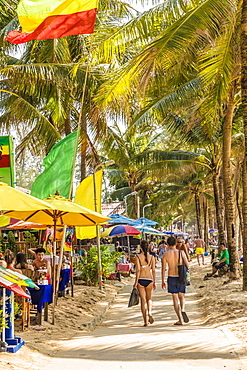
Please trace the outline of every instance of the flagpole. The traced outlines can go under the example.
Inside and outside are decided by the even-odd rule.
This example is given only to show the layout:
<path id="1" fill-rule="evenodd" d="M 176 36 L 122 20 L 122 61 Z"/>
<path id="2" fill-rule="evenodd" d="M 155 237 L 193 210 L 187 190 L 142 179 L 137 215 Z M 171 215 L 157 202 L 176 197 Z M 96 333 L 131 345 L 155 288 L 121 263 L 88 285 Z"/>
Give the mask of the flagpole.
<path id="1" fill-rule="evenodd" d="M 92 42 L 91 36 L 90 38 L 90 45 L 88 57 L 87 61 L 86 70 L 83 88 L 81 102 L 81 107 L 78 122 L 76 141 L 74 151 L 74 159 L 72 163 L 72 171 L 70 185 L 68 197 L 68 199 L 71 199 L 72 195 L 73 185 L 73 180 L 75 168 L 77 150 L 79 139 L 80 129 L 82 121 L 83 110 L 85 95 L 86 85 L 88 77 L 90 64 L 91 60 Z M 72 244 L 71 251 L 71 257 L 70 255 L 71 261 L 71 295 L 73 298 L 74 294 L 74 291 L 73 286 L 74 282 L 73 275 L 73 246 Z M 64 226 L 63 233 L 63 239 L 65 239 L 66 227 L 67 226 Z M 60 252 L 60 256 L 63 255 L 63 243 L 62 243 Z M 60 259 L 61 260 L 61 256 Z M 61 261 L 60 262 L 61 265 Z"/>
<path id="2" fill-rule="evenodd" d="M 70 185 L 69 194 L 68 199 L 70 199 L 72 194 L 73 180 L 75 165 L 76 159 L 77 147 L 79 139 L 80 129 L 82 121 L 83 110 L 84 104 L 85 95 L 86 85 L 88 77 L 91 60 L 92 43 L 91 36 L 90 38 L 90 45 L 87 63 L 86 67 L 86 71 L 85 76 L 83 87 L 81 102 L 81 107 L 78 122 L 76 139 L 76 143 L 74 153 L 74 159 L 72 165 L 72 173 Z"/>

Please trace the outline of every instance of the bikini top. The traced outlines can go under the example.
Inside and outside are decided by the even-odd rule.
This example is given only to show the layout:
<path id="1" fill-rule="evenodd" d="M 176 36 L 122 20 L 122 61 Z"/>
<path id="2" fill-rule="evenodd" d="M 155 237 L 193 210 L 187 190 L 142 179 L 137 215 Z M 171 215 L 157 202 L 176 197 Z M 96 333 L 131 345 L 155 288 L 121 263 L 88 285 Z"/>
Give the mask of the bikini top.
<path id="1" fill-rule="evenodd" d="M 149 263 L 150 264 L 144 265 L 142 265 L 140 259 L 138 255 L 137 256 L 137 257 L 139 260 L 140 265 L 142 268 L 151 267 L 151 262 L 153 257 L 152 255 Z"/>

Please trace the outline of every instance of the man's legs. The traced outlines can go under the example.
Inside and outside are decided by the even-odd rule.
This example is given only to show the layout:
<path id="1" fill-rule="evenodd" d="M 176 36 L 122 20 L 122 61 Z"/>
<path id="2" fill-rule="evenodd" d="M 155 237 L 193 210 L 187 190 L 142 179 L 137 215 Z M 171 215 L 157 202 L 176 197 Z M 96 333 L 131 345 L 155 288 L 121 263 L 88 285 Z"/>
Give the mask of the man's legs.
<path id="1" fill-rule="evenodd" d="M 180 292 L 179 291 L 178 296 L 180 302 L 181 312 L 183 319 L 184 322 L 187 323 L 189 322 L 189 319 L 185 311 L 185 298 L 184 293 Z"/>
<path id="2" fill-rule="evenodd" d="M 199 267 L 200 265 L 199 254 L 196 254 L 198 263 Z"/>
<path id="3" fill-rule="evenodd" d="M 201 254 L 202 259 L 202 263 L 204 266 L 204 254 Z"/>
<path id="4" fill-rule="evenodd" d="M 217 271 L 217 269 L 213 266 L 218 262 L 214 262 L 212 266 L 212 273 L 210 274 L 205 275 L 208 277 L 209 277 L 213 276 Z"/>
<path id="5" fill-rule="evenodd" d="M 175 324 L 182 325 L 182 318 L 181 311 L 180 307 L 179 302 L 178 294 L 174 293 L 172 294 L 174 309 L 176 313 L 178 318 L 178 322 Z"/>
<path id="6" fill-rule="evenodd" d="M 179 292 L 178 295 L 179 300 L 181 309 L 182 312 L 186 311 L 185 310 L 185 302 L 184 293 Z"/>

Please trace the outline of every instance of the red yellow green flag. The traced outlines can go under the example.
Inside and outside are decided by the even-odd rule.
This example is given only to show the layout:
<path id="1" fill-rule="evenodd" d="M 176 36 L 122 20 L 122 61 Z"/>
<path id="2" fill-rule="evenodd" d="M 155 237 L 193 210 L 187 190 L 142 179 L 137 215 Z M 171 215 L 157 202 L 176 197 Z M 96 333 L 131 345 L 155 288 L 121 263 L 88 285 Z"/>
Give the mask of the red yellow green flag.
<path id="1" fill-rule="evenodd" d="M 71 35 L 88 34 L 93 33 L 95 24 L 98 0 L 21 0 L 18 6 L 17 11 L 20 24 L 22 28 L 22 32 L 18 31 L 13 31 L 9 32 L 6 38 L 9 42 L 16 44 L 24 43 L 33 40 L 55 39 Z"/>

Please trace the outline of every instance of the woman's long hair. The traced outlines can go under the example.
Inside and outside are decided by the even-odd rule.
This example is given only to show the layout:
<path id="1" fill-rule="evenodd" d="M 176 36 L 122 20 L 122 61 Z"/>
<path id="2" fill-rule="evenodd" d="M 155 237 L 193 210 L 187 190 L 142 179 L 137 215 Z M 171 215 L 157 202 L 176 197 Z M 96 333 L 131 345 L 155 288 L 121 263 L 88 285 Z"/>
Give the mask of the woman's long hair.
<path id="1" fill-rule="evenodd" d="M 148 262 L 147 254 L 149 250 L 149 246 L 147 241 L 146 240 L 142 240 L 140 244 L 140 246 L 145 256 L 145 260 L 147 264 Z"/>
<path id="2" fill-rule="evenodd" d="M 20 267 L 21 269 L 25 269 L 27 266 L 26 255 L 24 253 L 20 252 L 18 252 L 16 256 L 16 265 L 20 265 Z"/>
<path id="3" fill-rule="evenodd" d="M 15 259 L 15 255 L 11 250 L 7 249 L 4 254 L 4 257 L 8 267 L 9 266 L 13 263 L 13 262 Z"/>

